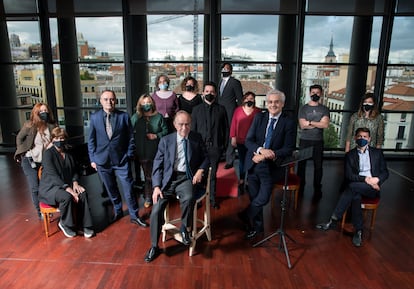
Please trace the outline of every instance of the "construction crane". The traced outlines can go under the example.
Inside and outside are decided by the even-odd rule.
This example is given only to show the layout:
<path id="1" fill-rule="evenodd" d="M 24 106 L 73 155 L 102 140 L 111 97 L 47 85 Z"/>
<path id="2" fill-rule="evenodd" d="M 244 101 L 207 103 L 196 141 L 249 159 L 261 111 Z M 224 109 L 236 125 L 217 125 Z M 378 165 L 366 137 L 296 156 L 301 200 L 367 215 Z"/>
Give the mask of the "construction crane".
<path id="1" fill-rule="evenodd" d="M 195 61 L 193 65 L 194 67 L 194 78 L 198 79 L 197 78 L 198 68 L 198 62 L 197 64 L 198 56 L 198 44 L 199 40 L 198 25 L 198 14 L 194 14 L 193 17 L 193 57 L 194 61 Z M 148 22 L 148 25 L 156 24 L 184 17 L 189 15 L 172 15 L 170 16 L 166 16 L 155 19 Z M 196 11 L 198 4 L 198 0 L 194 0 L 194 11 Z"/>

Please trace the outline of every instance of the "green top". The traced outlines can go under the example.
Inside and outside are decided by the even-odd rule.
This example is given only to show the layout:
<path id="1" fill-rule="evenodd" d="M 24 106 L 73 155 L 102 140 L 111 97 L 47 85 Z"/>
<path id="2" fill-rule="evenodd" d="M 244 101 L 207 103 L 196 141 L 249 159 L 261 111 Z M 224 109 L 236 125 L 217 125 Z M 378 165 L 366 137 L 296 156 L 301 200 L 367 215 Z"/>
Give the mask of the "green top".
<path id="1" fill-rule="evenodd" d="M 136 154 L 139 160 L 153 160 L 157 151 L 159 141 L 161 137 L 165 136 L 168 132 L 167 124 L 165 122 L 161 114 L 157 113 L 151 116 L 147 117 L 138 117 L 137 112 L 131 116 L 131 122 L 134 129 L 134 135 L 136 146 Z M 152 133 L 157 135 L 157 138 L 153 140 L 147 138 L 147 133 Z"/>
<path id="2" fill-rule="evenodd" d="M 356 146 L 354 139 L 355 130 L 361 127 L 367 127 L 370 131 L 371 141 L 369 145 L 375 147 L 383 145 L 384 141 L 384 122 L 383 117 L 380 113 L 377 117 L 372 119 L 363 117 L 359 117 L 357 112 L 351 116 L 348 128 L 348 131 L 346 140 L 350 142 L 350 150 Z"/>

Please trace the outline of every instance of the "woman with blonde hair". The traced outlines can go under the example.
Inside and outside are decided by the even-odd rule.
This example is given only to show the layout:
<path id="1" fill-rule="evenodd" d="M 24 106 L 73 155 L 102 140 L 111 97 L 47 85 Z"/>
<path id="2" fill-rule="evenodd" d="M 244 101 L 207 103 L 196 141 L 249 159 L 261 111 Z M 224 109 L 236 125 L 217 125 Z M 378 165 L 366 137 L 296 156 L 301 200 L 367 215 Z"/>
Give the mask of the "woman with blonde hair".
<path id="1" fill-rule="evenodd" d="M 137 101 L 136 112 L 131 118 L 131 122 L 134 129 L 134 135 L 136 146 L 136 160 L 135 165 L 136 179 L 140 179 L 140 167 L 142 167 L 145 179 L 144 190 L 144 206 L 148 208 L 152 205 L 152 184 L 151 180 L 152 174 L 153 160 L 155 156 L 160 138 L 168 133 L 168 129 L 163 117 L 157 110 L 155 103 L 152 97 L 144 93 Z"/>

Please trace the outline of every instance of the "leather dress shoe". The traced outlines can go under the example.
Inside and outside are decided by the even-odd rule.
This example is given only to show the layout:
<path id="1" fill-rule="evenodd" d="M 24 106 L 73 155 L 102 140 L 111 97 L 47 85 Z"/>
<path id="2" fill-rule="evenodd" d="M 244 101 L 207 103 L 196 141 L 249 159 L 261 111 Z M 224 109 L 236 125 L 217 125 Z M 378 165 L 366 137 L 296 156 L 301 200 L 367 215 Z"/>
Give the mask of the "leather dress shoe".
<path id="1" fill-rule="evenodd" d="M 316 228 L 324 231 L 335 229 L 336 229 L 337 225 L 337 221 L 331 218 L 329 222 L 325 223 L 321 223 L 316 225 Z"/>
<path id="2" fill-rule="evenodd" d="M 146 254 L 144 260 L 148 263 L 152 261 L 161 254 L 161 252 L 160 248 L 156 247 L 151 247 L 147 253 Z"/>
<path id="3" fill-rule="evenodd" d="M 117 221 L 123 217 L 123 213 L 119 213 L 115 215 L 114 215 L 112 219 L 112 223 Z"/>
<path id="4" fill-rule="evenodd" d="M 352 242 L 354 246 L 358 247 L 362 246 L 362 232 L 363 231 L 359 230 L 357 231 L 356 231 L 352 239 Z"/>
<path id="5" fill-rule="evenodd" d="M 139 218 L 134 218 L 130 220 L 131 223 L 144 227 L 148 227 L 149 225 L 149 224 L 145 222 L 145 221 L 138 217 Z"/>
<path id="6" fill-rule="evenodd" d="M 253 230 L 248 231 L 245 235 L 245 239 L 248 240 L 255 238 L 260 232 L 253 229 Z"/>
<path id="7" fill-rule="evenodd" d="M 188 230 L 183 230 L 181 231 L 182 243 L 186 246 L 192 245 L 191 244 L 191 240 L 188 232 L 186 231 Z"/>

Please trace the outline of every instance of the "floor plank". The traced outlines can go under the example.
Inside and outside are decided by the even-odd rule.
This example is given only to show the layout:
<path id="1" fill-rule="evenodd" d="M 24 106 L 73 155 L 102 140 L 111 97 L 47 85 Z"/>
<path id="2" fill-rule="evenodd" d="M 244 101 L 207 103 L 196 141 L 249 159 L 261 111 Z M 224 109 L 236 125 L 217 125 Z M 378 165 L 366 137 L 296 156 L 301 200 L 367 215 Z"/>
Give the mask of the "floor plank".
<path id="1" fill-rule="evenodd" d="M 251 248 L 253 243 L 243 240 L 243 227 L 237 217 L 237 212 L 248 204 L 248 196 L 222 199 L 220 210 L 212 210 L 212 226 L 213 240 L 209 242 L 203 238 L 197 244 L 197 254 L 190 258 L 186 248 L 172 240 L 160 244 L 165 252 L 151 263 L 146 264 L 143 258 L 150 245 L 149 230 L 132 225 L 127 216 L 107 227 L 90 240 L 79 236 L 68 240 L 57 228 L 56 222 L 51 223 L 51 230 L 57 232 L 48 238 L 44 236 L 42 224 L 37 218 L 31 203 L 24 175 L 19 167 L 12 161 L 12 156 L 7 154 L 0 157 L 0 288 L 166 288 L 172 286 L 183 289 L 204 288 L 236 288 L 240 289 L 263 288 L 344 288 L 371 289 L 392 288 L 407 289 L 414 288 L 414 174 L 413 160 L 389 160 L 388 165 L 391 171 L 390 178 L 384 185 L 382 198 L 374 230 L 365 234 L 363 247 L 357 249 L 352 245 L 350 236 L 336 231 L 321 232 L 314 229 L 315 224 L 328 218 L 338 199 L 342 173 L 342 161 L 333 159 L 324 162 L 323 197 L 319 200 L 313 200 L 312 191 L 305 189 L 297 210 L 287 209 L 284 231 L 290 236 L 286 238 L 290 258 L 293 268 L 288 270 L 285 253 L 280 250 L 278 235 L 256 248 Z M 280 197 L 278 195 L 274 212 L 268 205 L 265 210 L 266 222 L 265 237 L 280 228 Z M 308 166 L 308 179 L 312 178 L 310 166 Z"/>

